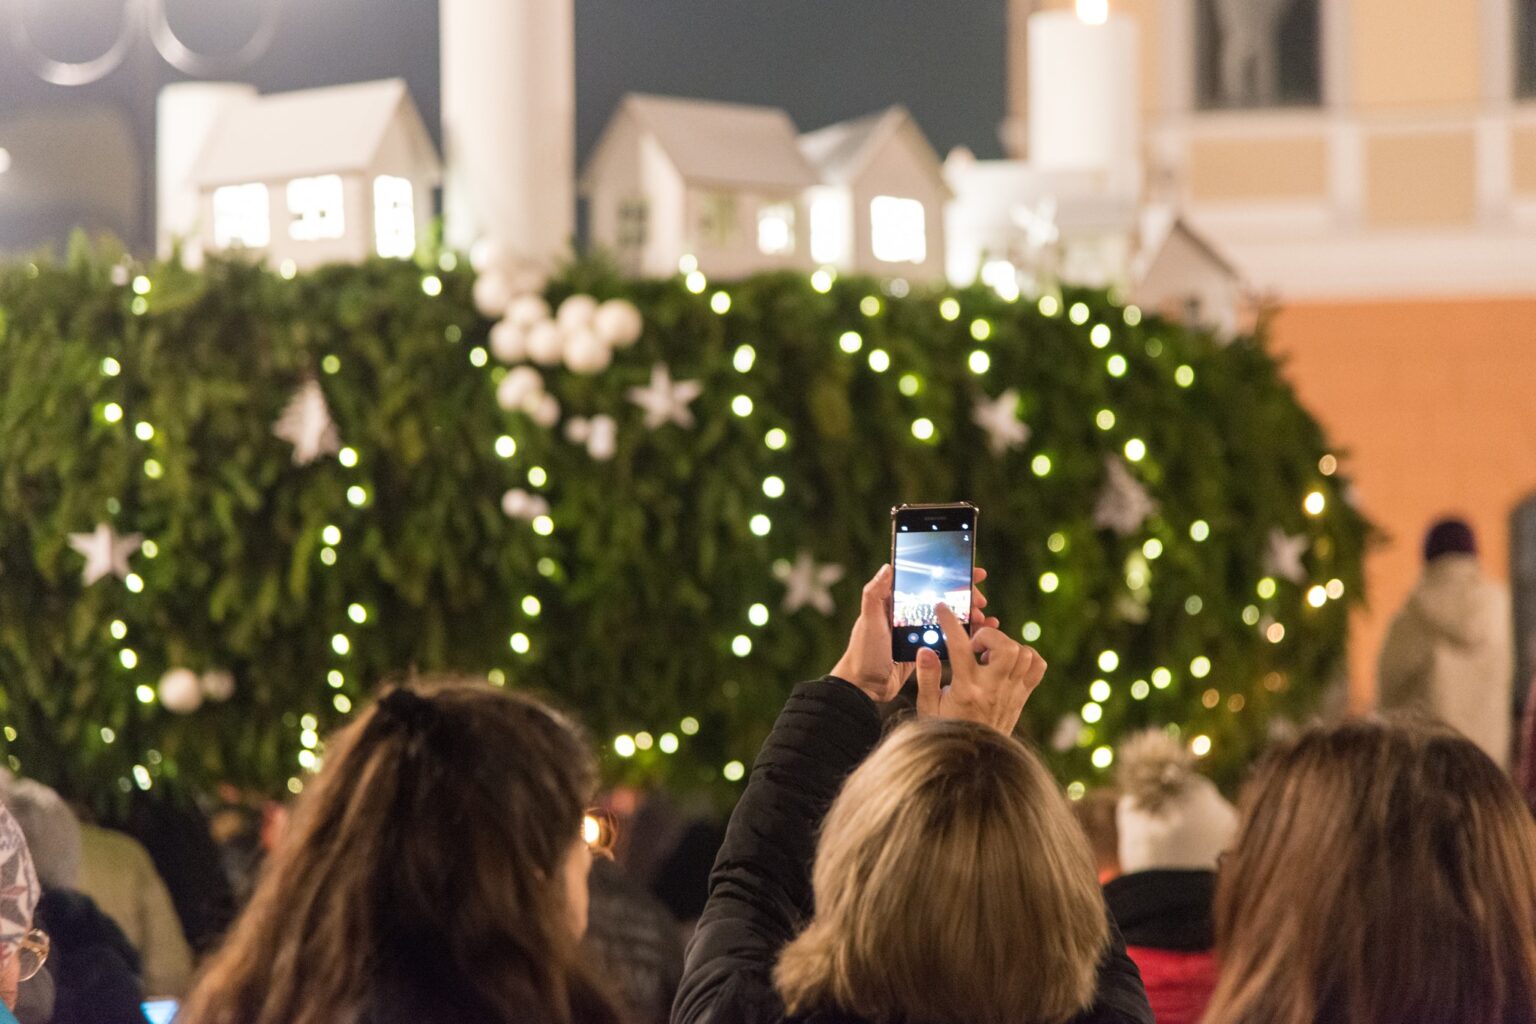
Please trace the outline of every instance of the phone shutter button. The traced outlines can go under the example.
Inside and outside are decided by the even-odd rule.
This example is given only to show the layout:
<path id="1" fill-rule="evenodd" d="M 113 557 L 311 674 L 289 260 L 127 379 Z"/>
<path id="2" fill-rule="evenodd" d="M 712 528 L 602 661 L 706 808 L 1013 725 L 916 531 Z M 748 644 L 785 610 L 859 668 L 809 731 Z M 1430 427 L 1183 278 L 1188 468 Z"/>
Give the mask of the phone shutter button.
<path id="1" fill-rule="evenodd" d="M 940 634 L 936 630 L 930 629 L 923 634 L 922 639 L 925 644 L 931 647 L 937 644 L 940 638 Z"/>

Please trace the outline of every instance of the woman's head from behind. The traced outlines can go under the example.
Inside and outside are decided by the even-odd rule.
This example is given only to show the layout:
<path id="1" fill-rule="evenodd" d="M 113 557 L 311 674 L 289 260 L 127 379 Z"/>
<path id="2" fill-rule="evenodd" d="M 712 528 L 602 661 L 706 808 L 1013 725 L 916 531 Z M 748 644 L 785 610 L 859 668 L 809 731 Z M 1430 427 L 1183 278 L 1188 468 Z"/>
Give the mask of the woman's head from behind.
<path id="1" fill-rule="evenodd" d="M 575 963 L 576 943 L 585 924 L 587 851 L 581 841 L 582 814 L 595 784 L 593 761 L 579 735 L 567 722 L 536 701 L 475 684 L 451 683 L 391 692 L 330 740 L 323 771 L 308 786 L 283 843 L 269 862 L 248 910 L 194 994 L 185 1016 L 194 1024 L 292 1024 L 349 1019 L 372 1000 L 408 1001 L 419 994 L 447 1018 L 566 1022 L 573 1006 L 592 998 Z"/>
<path id="2" fill-rule="evenodd" d="M 824 822 L 813 875 L 817 915 L 805 932 L 784 949 L 776 970 L 777 985 L 792 1013 L 833 1005 L 872 1019 L 1028 1024 L 1063 1020 L 1091 1002 L 1098 959 L 1107 941 L 1107 924 L 1090 850 L 1059 789 L 1039 760 L 1017 742 L 983 726 L 957 721 L 931 720 L 903 725 L 849 778 Z"/>
<path id="3" fill-rule="evenodd" d="M 1440 726 L 1408 722 L 1362 722 L 1311 731 L 1265 760 L 1244 795 L 1240 836 L 1222 867 L 1215 912 L 1222 974 L 1205 1020 L 1222 1024 L 1309 1024 L 1322 1020 L 1412 1024 L 1455 1020 L 1460 1024 L 1512 1024 L 1536 1018 L 1536 826 L 1508 777 L 1471 742 Z"/>

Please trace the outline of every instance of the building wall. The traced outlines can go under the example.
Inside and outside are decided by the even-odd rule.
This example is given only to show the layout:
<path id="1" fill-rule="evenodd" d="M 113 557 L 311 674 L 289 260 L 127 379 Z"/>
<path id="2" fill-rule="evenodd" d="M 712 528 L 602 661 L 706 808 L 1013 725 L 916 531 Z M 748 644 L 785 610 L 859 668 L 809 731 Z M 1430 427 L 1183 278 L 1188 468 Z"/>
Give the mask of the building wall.
<path id="1" fill-rule="evenodd" d="M 1385 532 L 1388 540 L 1368 558 L 1369 609 L 1360 615 L 1352 637 L 1352 699 L 1356 707 L 1369 707 L 1375 692 L 1375 658 L 1387 625 L 1419 575 L 1421 534 L 1434 517 L 1449 512 L 1465 515 L 1479 534 L 1486 570 L 1507 579 L 1509 564 L 1509 518 L 1517 503 L 1536 492 L 1536 297 L 1417 301 L 1294 303 L 1283 308 L 1273 325 L 1273 343 L 1289 360 L 1287 371 L 1302 399 L 1324 422 L 1355 482 L 1361 507 Z"/>
<path id="2" fill-rule="evenodd" d="M 920 281 L 944 281 L 947 254 L 945 214 L 949 191 L 930 152 L 919 151 L 919 145 L 926 151 L 927 143 L 906 128 L 890 134 L 869 160 L 868 165 L 852 184 L 854 224 L 854 265 L 860 272 L 905 277 Z M 876 259 L 873 252 L 870 202 L 881 195 L 920 200 L 925 208 L 926 251 L 921 264 L 890 264 Z"/>

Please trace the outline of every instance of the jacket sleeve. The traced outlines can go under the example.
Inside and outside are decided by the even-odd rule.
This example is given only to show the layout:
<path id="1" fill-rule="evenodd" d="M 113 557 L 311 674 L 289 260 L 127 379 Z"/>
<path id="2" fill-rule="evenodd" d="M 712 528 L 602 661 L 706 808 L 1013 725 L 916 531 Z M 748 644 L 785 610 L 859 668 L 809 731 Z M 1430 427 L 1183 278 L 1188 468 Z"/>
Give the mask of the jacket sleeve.
<path id="1" fill-rule="evenodd" d="M 831 677 L 797 686 L 780 715 L 753 768 L 748 784 L 731 818 L 710 878 L 709 896 L 688 952 L 672 1018 L 673 1024 L 757 1024 L 782 1020 L 783 1008 L 772 984 L 772 969 L 779 953 L 812 914 L 810 872 L 819 825 L 846 777 L 877 744 L 882 730 L 875 704 L 854 686 Z"/>
<path id="2" fill-rule="evenodd" d="M 1109 913 L 1110 943 L 1099 966 L 1094 1004 L 1072 1020 L 1071 1024 L 1154 1024 L 1154 1017 L 1139 970 L 1127 952 L 1125 942 L 1112 913 L 1105 909 Z"/>
<path id="3" fill-rule="evenodd" d="M 1408 610 L 1404 609 L 1394 616 L 1378 658 L 1378 708 L 1383 711 L 1397 711 L 1411 709 L 1430 711 L 1432 696 L 1429 686 L 1432 654 L 1423 623 L 1414 621 Z"/>

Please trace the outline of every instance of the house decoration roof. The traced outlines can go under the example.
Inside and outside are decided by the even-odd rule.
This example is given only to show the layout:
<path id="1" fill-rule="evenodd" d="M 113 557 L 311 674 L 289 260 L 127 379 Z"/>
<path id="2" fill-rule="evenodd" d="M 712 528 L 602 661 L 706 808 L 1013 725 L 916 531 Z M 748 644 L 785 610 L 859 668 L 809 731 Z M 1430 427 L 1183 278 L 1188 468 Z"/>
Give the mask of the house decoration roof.
<path id="1" fill-rule="evenodd" d="M 430 155 L 435 172 L 440 165 L 403 79 L 370 82 L 260 96 L 233 105 L 210 134 L 191 176 L 194 183 L 203 188 L 251 182 L 268 182 L 320 174 L 362 172 L 369 170 L 402 107 L 413 121 L 418 142 Z"/>
<path id="2" fill-rule="evenodd" d="M 817 169 L 823 184 L 847 185 L 862 174 L 889 139 L 902 132 L 908 133 L 912 146 L 931 167 L 934 177 L 945 189 L 949 188 L 942 161 L 905 107 L 896 105 L 870 115 L 831 125 L 802 135 L 799 140 L 800 150 Z"/>
<path id="3" fill-rule="evenodd" d="M 635 117 L 656 140 L 683 178 L 696 183 L 732 187 L 760 187 L 798 190 L 818 184 L 818 175 L 798 149 L 796 128 L 786 112 L 777 108 L 632 94 L 625 98 L 622 109 Z"/>

